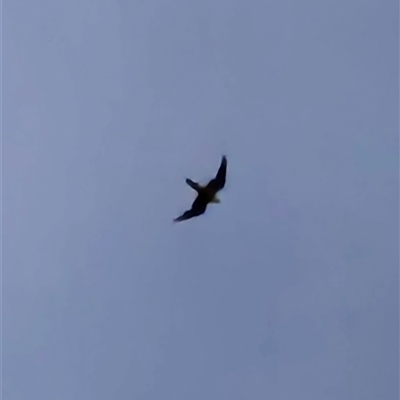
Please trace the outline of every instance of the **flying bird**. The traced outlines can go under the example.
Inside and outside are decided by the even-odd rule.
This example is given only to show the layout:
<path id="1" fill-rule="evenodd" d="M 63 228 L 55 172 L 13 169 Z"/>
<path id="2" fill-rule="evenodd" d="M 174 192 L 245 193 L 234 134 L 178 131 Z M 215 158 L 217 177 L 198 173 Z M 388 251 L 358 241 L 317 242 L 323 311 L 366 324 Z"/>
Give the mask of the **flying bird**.
<path id="1" fill-rule="evenodd" d="M 204 213 L 209 203 L 220 203 L 220 199 L 216 196 L 218 191 L 224 188 L 226 180 L 227 162 L 227 157 L 223 155 L 220 166 L 216 175 L 207 185 L 203 187 L 199 183 L 195 182 L 190 179 L 186 179 L 186 183 L 193 189 L 198 193 L 198 194 L 192 205 L 191 209 L 187 211 L 180 216 L 174 219 L 174 222 L 178 222 L 190 219 L 198 216 Z"/>

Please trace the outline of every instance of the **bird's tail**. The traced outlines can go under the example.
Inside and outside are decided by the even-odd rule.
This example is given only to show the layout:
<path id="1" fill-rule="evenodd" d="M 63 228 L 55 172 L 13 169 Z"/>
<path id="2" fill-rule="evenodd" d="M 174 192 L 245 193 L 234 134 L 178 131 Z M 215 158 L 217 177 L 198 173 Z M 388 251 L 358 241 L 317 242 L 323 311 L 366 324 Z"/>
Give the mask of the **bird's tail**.
<path id="1" fill-rule="evenodd" d="M 200 185 L 196 182 L 195 182 L 190 179 L 186 179 L 186 182 L 190 187 L 198 192 L 202 189 L 201 188 Z"/>

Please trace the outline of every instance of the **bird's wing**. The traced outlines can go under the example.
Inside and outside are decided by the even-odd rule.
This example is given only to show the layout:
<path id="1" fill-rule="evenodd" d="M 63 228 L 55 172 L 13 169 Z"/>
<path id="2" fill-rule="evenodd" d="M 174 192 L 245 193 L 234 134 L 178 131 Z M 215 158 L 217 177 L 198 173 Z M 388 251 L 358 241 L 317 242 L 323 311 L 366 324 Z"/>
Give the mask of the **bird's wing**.
<path id="1" fill-rule="evenodd" d="M 178 222 L 190 219 L 191 218 L 196 217 L 204 213 L 206 209 L 207 205 L 207 203 L 202 197 L 198 196 L 193 203 L 191 209 L 187 211 L 180 216 L 174 219 L 174 222 Z"/>
<path id="2" fill-rule="evenodd" d="M 216 177 L 209 182 L 205 188 L 210 189 L 216 193 L 217 192 L 222 189 L 225 185 L 226 180 L 227 164 L 227 160 L 226 156 L 223 156 L 221 162 L 219 169 L 217 173 Z"/>

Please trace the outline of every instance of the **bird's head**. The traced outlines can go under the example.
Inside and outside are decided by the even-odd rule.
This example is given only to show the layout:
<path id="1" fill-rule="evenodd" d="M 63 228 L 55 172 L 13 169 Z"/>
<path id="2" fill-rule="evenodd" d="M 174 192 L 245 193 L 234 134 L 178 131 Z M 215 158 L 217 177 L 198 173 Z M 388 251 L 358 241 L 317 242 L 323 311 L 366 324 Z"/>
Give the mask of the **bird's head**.
<path id="1" fill-rule="evenodd" d="M 221 202 L 219 198 L 218 198 L 216 194 L 211 201 L 210 202 L 210 203 L 214 203 L 217 204 Z"/>

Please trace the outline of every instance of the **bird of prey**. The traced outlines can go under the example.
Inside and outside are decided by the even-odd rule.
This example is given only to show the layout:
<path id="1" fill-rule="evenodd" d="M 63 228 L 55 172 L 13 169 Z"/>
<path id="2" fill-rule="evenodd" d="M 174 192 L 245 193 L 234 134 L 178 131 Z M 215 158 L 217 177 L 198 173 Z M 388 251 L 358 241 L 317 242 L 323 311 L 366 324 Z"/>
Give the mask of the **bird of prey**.
<path id="1" fill-rule="evenodd" d="M 186 179 L 186 183 L 193 189 L 198 193 L 198 194 L 192 205 L 191 209 L 186 211 L 180 216 L 174 219 L 174 222 L 178 222 L 190 219 L 198 216 L 204 213 L 209 203 L 220 203 L 220 201 L 216 195 L 218 191 L 224 188 L 226 179 L 227 163 L 226 156 L 223 156 L 221 162 L 219 169 L 214 179 L 211 180 L 206 186 L 202 186 L 195 182 L 190 179 Z"/>

